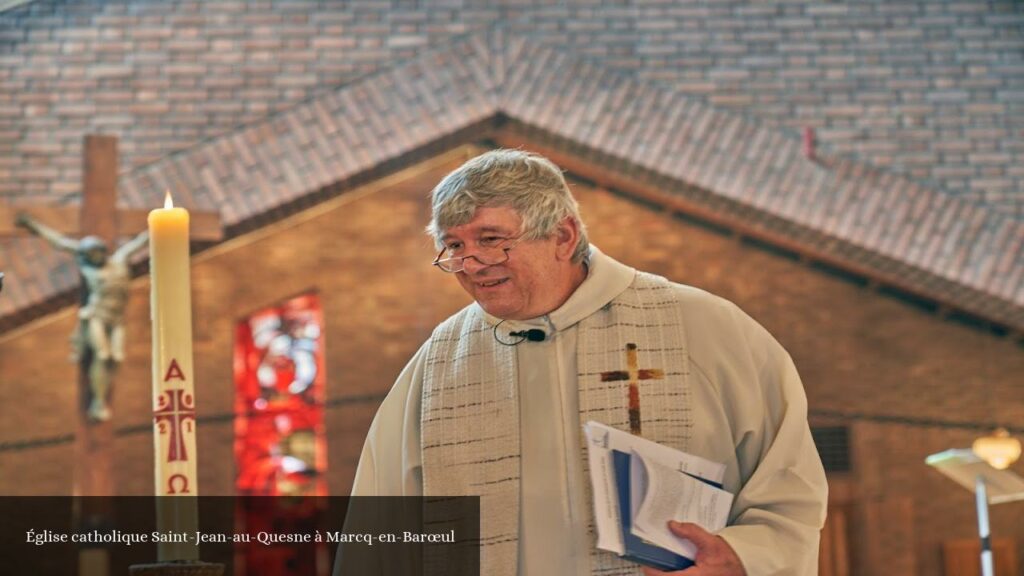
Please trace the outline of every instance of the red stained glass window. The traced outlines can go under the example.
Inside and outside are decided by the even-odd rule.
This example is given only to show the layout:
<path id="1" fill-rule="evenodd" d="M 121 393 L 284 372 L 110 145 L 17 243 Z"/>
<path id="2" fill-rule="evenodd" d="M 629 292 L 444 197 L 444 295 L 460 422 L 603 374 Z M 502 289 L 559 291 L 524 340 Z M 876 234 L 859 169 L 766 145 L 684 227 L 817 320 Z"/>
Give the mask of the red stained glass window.
<path id="1" fill-rule="evenodd" d="M 319 496 L 326 494 L 326 447 L 324 437 L 324 413 L 325 383 L 322 311 L 316 294 L 306 294 L 257 312 L 237 324 L 234 368 L 236 392 L 235 426 L 236 488 L 238 494 L 262 496 L 297 495 Z"/>
<path id="2" fill-rule="evenodd" d="M 312 533 L 322 519 L 316 496 L 326 496 L 326 450 L 324 430 L 325 371 L 322 311 L 316 294 L 306 294 L 257 312 L 237 324 L 234 356 L 236 492 L 239 496 L 235 520 L 238 533 Z M 255 541 L 235 544 L 235 574 L 328 575 L 327 548 L 322 544 L 283 544 L 266 546 Z M 263 496 L 274 497 L 303 496 L 307 498 L 257 498 Z"/>

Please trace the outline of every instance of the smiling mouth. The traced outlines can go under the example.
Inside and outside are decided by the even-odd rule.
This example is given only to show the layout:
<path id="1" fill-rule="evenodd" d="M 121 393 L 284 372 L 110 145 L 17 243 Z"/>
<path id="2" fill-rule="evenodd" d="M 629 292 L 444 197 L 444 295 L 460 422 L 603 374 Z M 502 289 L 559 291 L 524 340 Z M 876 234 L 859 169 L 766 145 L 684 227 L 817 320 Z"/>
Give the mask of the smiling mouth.
<path id="1" fill-rule="evenodd" d="M 508 278 L 504 279 L 484 282 L 477 282 L 476 285 L 481 288 L 488 288 L 497 286 L 507 282 Z"/>

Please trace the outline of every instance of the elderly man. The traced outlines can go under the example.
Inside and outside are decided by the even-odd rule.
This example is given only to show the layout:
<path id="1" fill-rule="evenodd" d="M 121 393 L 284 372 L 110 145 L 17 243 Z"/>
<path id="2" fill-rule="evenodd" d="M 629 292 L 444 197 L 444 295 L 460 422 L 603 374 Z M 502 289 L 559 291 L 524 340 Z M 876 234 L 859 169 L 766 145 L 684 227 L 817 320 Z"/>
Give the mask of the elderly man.
<path id="1" fill-rule="evenodd" d="M 444 178 L 432 192 L 432 218 L 428 230 L 441 250 L 433 265 L 454 277 L 476 301 L 438 326 L 403 371 L 372 423 L 356 476 L 352 495 L 480 495 L 482 575 L 658 574 L 596 548 L 581 423 L 592 419 L 726 465 L 724 488 L 735 495 L 727 527 L 713 535 L 692 524 L 670 523 L 671 531 L 697 545 L 696 565 L 679 573 L 698 575 L 814 574 L 827 490 L 823 470 L 807 426 L 805 392 L 788 354 L 767 331 L 731 303 L 700 290 L 632 269 L 590 246 L 578 209 L 559 169 L 543 157 L 515 150 L 496 150 L 474 158 Z M 628 365 L 652 374 L 631 395 L 629 382 L 617 377 Z"/>

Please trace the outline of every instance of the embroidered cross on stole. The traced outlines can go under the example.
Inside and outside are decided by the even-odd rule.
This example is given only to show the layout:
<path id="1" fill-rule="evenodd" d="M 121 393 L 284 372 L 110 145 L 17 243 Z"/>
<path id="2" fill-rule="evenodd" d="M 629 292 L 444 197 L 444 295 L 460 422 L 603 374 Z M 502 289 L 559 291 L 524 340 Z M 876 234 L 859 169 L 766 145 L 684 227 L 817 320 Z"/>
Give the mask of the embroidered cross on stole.
<path id="1" fill-rule="evenodd" d="M 641 428 L 641 412 L 640 403 L 639 380 L 658 379 L 664 379 L 664 371 L 659 369 L 638 369 L 637 344 L 633 343 L 626 343 L 627 369 L 626 371 L 619 370 L 600 373 L 601 382 L 628 380 L 629 384 L 628 401 L 628 409 L 631 433 L 638 436 L 642 435 Z"/>

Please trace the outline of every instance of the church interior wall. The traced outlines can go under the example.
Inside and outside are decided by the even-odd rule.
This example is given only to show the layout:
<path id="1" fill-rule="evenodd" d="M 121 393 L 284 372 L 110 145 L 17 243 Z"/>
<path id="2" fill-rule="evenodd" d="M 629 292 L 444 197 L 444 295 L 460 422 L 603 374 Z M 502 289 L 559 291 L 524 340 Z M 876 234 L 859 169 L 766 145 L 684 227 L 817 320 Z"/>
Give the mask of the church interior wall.
<path id="1" fill-rule="evenodd" d="M 812 423 L 842 423 L 851 427 L 852 496 L 860 524 L 850 543 L 864 575 L 874 566 L 903 566 L 911 573 L 939 574 L 941 541 L 974 536 L 971 495 L 923 464 L 926 454 L 967 445 L 983 430 L 970 429 L 980 423 L 1021 421 L 1024 409 L 1017 376 L 1024 372 L 1024 354 L 1013 340 L 943 319 L 863 286 L 819 271 L 800 260 L 757 248 L 738 239 L 688 222 L 579 181 L 574 183 L 593 242 L 608 254 L 631 265 L 711 291 L 733 301 L 769 329 L 794 357 L 807 390 Z M 330 494 L 348 493 L 365 433 L 378 404 L 405 363 L 438 322 L 469 301 L 454 281 L 428 265 L 435 251 L 422 231 L 429 213 L 425 195 L 442 174 L 465 158 L 462 150 L 428 164 L 405 171 L 195 256 L 192 268 L 197 398 L 199 414 L 199 484 L 203 494 L 232 494 L 234 481 L 232 351 L 235 323 L 250 312 L 312 289 L 318 292 L 323 306 L 326 330 L 328 489 Z M 74 316 L 65 310 L 0 337 L 0 405 L 5 406 L 0 424 L 0 495 L 69 494 L 71 489 L 74 366 L 65 360 Z M 148 494 L 152 485 L 152 439 L 147 426 L 150 402 L 148 281 L 142 277 L 134 282 L 127 318 L 127 358 L 117 379 L 114 397 L 114 424 L 117 435 L 114 476 L 120 494 Z M 992 508 L 993 533 L 1024 540 L 1023 504 Z"/>

